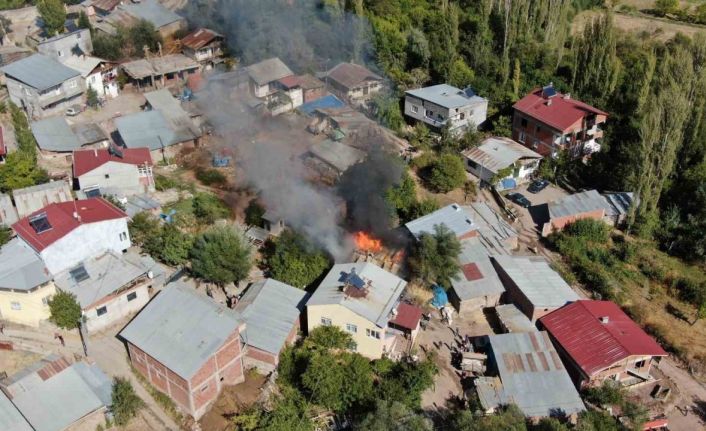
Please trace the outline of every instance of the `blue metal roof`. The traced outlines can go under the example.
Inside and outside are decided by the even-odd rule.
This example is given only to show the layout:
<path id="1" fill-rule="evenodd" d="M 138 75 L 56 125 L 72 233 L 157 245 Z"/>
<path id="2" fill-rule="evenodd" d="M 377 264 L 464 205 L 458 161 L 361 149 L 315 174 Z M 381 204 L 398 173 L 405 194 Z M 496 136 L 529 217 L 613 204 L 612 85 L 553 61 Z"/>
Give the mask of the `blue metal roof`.
<path id="1" fill-rule="evenodd" d="M 66 66 L 48 56 L 41 54 L 35 54 L 12 63 L 0 69 L 8 76 L 14 79 L 22 82 L 40 91 L 46 90 L 61 84 L 68 79 L 81 75 L 79 72 Z"/>
<path id="2" fill-rule="evenodd" d="M 306 103 L 298 107 L 297 110 L 298 110 L 306 115 L 310 115 L 317 109 L 341 108 L 345 106 L 345 103 L 333 95 L 328 95 L 321 98 L 315 100 L 311 102 Z"/>

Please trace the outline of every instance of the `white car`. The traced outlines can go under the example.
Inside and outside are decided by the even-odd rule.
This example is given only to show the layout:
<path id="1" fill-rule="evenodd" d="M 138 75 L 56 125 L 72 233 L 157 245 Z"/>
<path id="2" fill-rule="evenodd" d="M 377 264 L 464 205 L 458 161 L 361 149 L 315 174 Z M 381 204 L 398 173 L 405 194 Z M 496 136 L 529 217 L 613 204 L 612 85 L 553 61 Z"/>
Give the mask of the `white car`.
<path id="1" fill-rule="evenodd" d="M 75 116 L 79 115 L 82 111 L 81 106 L 76 104 L 71 106 L 65 111 L 65 115 L 70 116 Z"/>

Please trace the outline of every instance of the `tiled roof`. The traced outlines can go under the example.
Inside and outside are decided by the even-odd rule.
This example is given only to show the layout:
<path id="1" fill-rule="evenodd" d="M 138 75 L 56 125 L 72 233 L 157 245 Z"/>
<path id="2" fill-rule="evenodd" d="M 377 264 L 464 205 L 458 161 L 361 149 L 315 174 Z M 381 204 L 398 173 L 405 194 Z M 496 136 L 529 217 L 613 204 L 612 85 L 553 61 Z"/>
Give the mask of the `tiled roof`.
<path id="1" fill-rule="evenodd" d="M 12 225 L 13 230 L 27 243 L 38 252 L 40 252 L 72 231 L 80 225 L 128 217 L 125 213 L 102 198 L 93 198 L 89 199 L 51 204 L 23 218 L 16 223 Z M 33 217 L 44 212 L 52 228 L 41 233 L 37 233 L 28 220 Z M 78 219 L 74 217 L 74 213 L 78 214 Z"/>
<path id="2" fill-rule="evenodd" d="M 645 332 L 612 301 L 581 300 L 565 306 L 541 318 L 541 323 L 586 375 L 590 376 L 621 360 L 633 355 L 644 356 L 666 356 L 667 354 L 658 343 Z"/>
<path id="3" fill-rule="evenodd" d="M 340 63 L 328 72 L 328 79 L 335 81 L 348 89 L 354 88 L 361 84 L 367 80 L 383 80 L 380 76 L 372 72 L 363 66 L 351 63 Z"/>
<path id="4" fill-rule="evenodd" d="M 591 106 L 587 104 L 558 93 L 550 98 L 543 97 L 543 88 L 538 88 L 515 103 L 513 108 L 554 128 L 560 131 L 565 131 L 573 124 L 590 114 L 605 115 L 609 115 L 607 113 Z"/>
<path id="5" fill-rule="evenodd" d="M 152 165 L 152 160 L 149 148 L 121 148 L 116 151 L 107 149 L 86 150 L 74 151 L 73 156 L 74 163 L 73 166 L 73 174 L 74 178 L 81 176 L 109 162 L 137 165 Z"/>

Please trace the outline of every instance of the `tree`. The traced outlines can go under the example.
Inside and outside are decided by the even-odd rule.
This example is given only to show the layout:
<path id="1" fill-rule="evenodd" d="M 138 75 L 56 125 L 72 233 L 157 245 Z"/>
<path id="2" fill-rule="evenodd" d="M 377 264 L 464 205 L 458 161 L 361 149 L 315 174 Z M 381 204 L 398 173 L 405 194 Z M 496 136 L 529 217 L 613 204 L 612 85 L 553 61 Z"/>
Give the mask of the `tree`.
<path id="1" fill-rule="evenodd" d="M 71 329 L 77 328 L 82 317 L 82 312 L 81 307 L 77 300 L 75 295 L 71 293 L 63 291 L 59 291 L 49 300 L 50 318 L 49 320 L 61 328 L 70 330 Z"/>
<path id="2" fill-rule="evenodd" d="M 252 249 L 249 243 L 245 240 L 244 236 L 231 227 L 215 227 L 210 229 L 197 238 L 191 251 L 192 263 L 192 270 L 198 276 L 208 281 L 213 282 L 221 286 L 231 283 L 237 283 L 247 277 L 252 264 Z"/>
<path id="3" fill-rule="evenodd" d="M 39 0 L 37 3 L 37 10 L 44 24 L 45 32 L 50 36 L 63 32 L 66 19 L 66 10 L 64 4 L 59 0 Z"/>
<path id="4" fill-rule="evenodd" d="M 124 57 L 123 52 L 125 41 L 121 30 L 115 35 L 108 35 L 97 33 L 93 38 L 93 43 L 94 55 L 104 58 L 108 60 L 117 61 Z"/>
<path id="5" fill-rule="evenodd" d="M 89 106 L 95 109 L 99 104 L 100 102 L 97 91 L 89 84 L 86 92 L 87 104 Z"/>
<path id="6" fill-rule="evenodd" d="M 263 217 L 266 211 L 264 207 L 255 199 L 252 199 L 249 203 L 245 210 L 245 222 L 247 225 L 254 226 L 263 227 Z"/>
<path id="7" fill-rule="evenodd" d="M 466 173 L 463 162 L 460 157 L 454 154 L 447 153 L 442 155 L 436 160 L 432 164 L 430 168 L 428 179 L 429 186 L 436 192 L 441 193 L 446 193 L 463 185 L 466 179 Z"/>
<path id="8" fill-rule="evenodd" d="M 421 278 L 429 282 L 435 282 L 441 284 L 445 289 L 449 289 L 451 279 L 455 278 L 460 268 L 458 257 L 461 250 L 461 244 L 453 232 L 446 225 L 443 224 L 434 226 L 434 233 L 424 232 L 415 246 L 414 246 L 412 258 L 410 263 L 415 274 Z"/>
<path id="9" fill-rule="evenodd" d="M 370 363 L 366 358 L 356 353 L 342 353 L 335 355 L 329 352 L 317 352 L 312 355 L 305 372 L 301 376 L 302 385 L 310 394 L 313 402 L 339 413 L 344 413 L 353 407 L 362 405 L 369 400 L 373 392 L 373 378 Z"/>
<path id="10" fill-rule="evenodd" d="M 0 246 L 4 245 L 9 242 L 12 237 L 13 232 L 11 228 L 5 225 L 0 225 Z"/>
<path id="11" fill-rule="evenodd" d="M 132 418 L 136 417 L 140 409 L 144 407 L 144 402 L 135 392 L 130 381 L 125 378 L 119 377 L 115 377 L 113 381 L 112 390 L 112 404 L 111 409 L 113 413 L 115 422 L 119 426 L 126 426 Z"/>
<path id="12" fill-rule="evenodd" d="M 363 431 L 433 431 L 433 426 L 432 421 L 422 415 L 415 412 L 403 404 L 395 401 L 378 401 L 374 410 L 367 414 L 359 424 L 354 428 Z"/>
<path id="13" fill-rule="evenodd" d="M 576 431 L 617 431 L 621 430 L 616 421 L 611 415 L 602 411 L 592 410 L 588 410 L 579 414 L 578 422 L 576 427 Z"/>
<path id="14" fill-rule="evenodd" d="M 348 333 L 335 326 L 319 326 L 310 332 L 305 340 L 306 345 L 322 348 L 326 350 L 335 349 L 341 350 L 344 349 L 350 349 L 353 344 L 352 336 Z"/>
<path id="15" fill-rule="evenodd" d="M 38 167 L 35 160 L 19 151 L 8 154 L 5 164 L 0 165 L 0 190 L 6 192 L 43 183 L 48 181 L 48 175 L 45 170 Z"/>
<path id="16" fill-rule="evenodd" d="M 83 10 L 79 12 L 79 16 L 77 24 L 78 27 L 82 29 L 88 29 L 92 32 L 93 32 L 93 28 L 88 17 L 86 13 Z"/>
<path id="17" fill-rule="evenodd" d="M 278 431 L 282 430 L 297 431 L 311 431 L 314 427 L 309 415 L 309 405 L 305 398 L 294 388 L 285 386 L 281 388 L 281 396 L 275 399 L 273 409 L 265 413 L 261 421 L 259 429 L 263 431 Z"/>
<path id="18" fill-rule="evenodd" d="M 372 116 L 384 125 L 394 131 L 399 131 L 404 124 L 404 119 L 399 105 L 399 101 L 397 97 L 393 97 L 378 92 L 370 101 L 370 107 Z"/>
<path id="19" fill-rule="evenodd" d="M 193 238 L 189 235 L 183 232 L 177 227 L 172 224 L 166 224 L 160 230 L 159 234 L 152 237 L 148 237 L 143 247 L 149 254 L 161 261 L 169 265 L 183 265 L 187 260 L 193 244 Z"/>
<path id="20" fill-rule="evenodd" d="M 321 277 L 324 272 L 330 267 L 330 260 L 324 253 L 309 242 L 303 235 L 287 229 L 277 238 L 268 245 L 265 251 L 265 258 L 270 274 L 273 278 L 301 289 L 305 288 Z"/>
<path id="21" fill-rule="evenodd" d="M 473 82 L 474 78 L 474 71 L 461 59 L 459 58 L 454 61 L 449 74 L 449 84 L 457 87 L 462 89 L 466 88 Z"/>
<path id="22" fill-rule="evenodd" d="M 160 222 L 148 212 L 141 212 L 132 217 L 128 224 L 129 234 L 134 245 L 142 246 L 156 236 L 160 234 Z"/>
<path id="23" fill-rule="evenodd" d="M 193 213 L 203 224 L 212 225 L 216 220 L 228 218 L 231 216 L 231 211 L 219 198 L 212 194 L 200 192 L 196 194 L 193 199 Z"/>
<path id="24" fill-rule="evenodd" d="M 655 5 L 654 7 L 657 14 L 661 16 L 664 16 L 668 14 L 674 13 L 678 10 L 679 6 L 679 0 L 655 0 Z"/>
<path id="25" fill-rule="evenodd" d="M 139 21 L 134 25 L 128 29 L 128 34 L 132 48 L 132 56 L 145 56 L 144 47 L 148 48 L 152 53 L 156 53 L 163 41 L 162 40 L 152 23 L 143 19 Z"/>

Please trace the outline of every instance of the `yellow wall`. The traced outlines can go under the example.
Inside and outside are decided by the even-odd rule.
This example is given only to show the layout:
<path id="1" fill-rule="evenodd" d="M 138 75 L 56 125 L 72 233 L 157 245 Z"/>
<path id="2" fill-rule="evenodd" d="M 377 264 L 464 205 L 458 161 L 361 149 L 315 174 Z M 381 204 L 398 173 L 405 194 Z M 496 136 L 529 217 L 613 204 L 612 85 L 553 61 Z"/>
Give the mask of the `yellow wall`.
<path id="1" fill-rule="evenodd" d="M 347 323 L 353 324 L 357 326 L 357 332 L 351 334 L 353 339 L 357 346 L 357 352 L 371 359 L 377 359 L 381 357 L 383 352 L 383 346 L 385 335 L 385 330 L 376 326 L 373 322 L 369 321 L 361 316 L 338 304 L 332 305 L 313 305 L 307 306 L 307 312 L 308 330 L 311 331 L 315 328 L 322 325 L 321 318 L 324 317 L 330 319 L 333 325 L 338 327 L 342 330 L 350 333 L 346 328 Z M 381 336 L 379 340 L 366 335 L 366 329 L 377 330 Z"/>
<path id="2" fill-rule="evenodd" d="M 31 292 L 20 292 L 22 291 L 10 292 L 0 289 L 0 319 L 11 322 L 37 327 L 41 321 L 49 318 L 49 306 L 43 304 L 42 299 L 54 295 L 56 290 L 53 282 L 49 282 L 48 284 Z M 17 302 L 21 305 L 19 310 L 12 309 L 12 302 Z"/>

